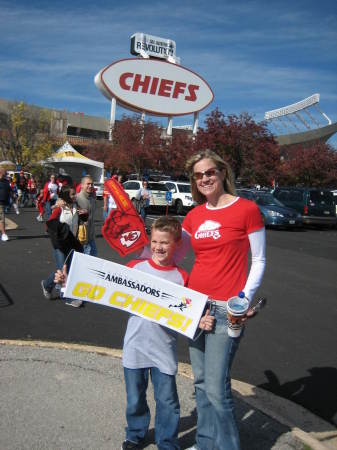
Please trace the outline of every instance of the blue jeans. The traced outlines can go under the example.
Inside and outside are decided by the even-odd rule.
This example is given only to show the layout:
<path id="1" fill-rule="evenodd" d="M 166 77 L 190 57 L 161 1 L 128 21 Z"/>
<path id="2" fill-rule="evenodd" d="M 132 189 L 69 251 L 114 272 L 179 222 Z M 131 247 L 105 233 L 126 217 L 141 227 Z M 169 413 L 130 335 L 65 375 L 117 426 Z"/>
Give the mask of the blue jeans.
<path id="1" fill-rule="evenodd" d="M 83 246 L 83 253 L 89 255 L 93 256 L 97 256 L 97 249 L 96 244 L 94 239 L 89 241 L 88 242 L 88 243 Z"/>
<path id="2" fill-rule="evenodd" d="M 56 264 L 56 269 L 62 270 L 64 264 L 65 258 L 65 256 L 61 250 L 57 249 L 53 249 L 54 257 Z M 48 292 L 52 292 L 56 284 L 54 283 L 55 272 L 52 272 L 48 277 L 47 279 L 43 281 L 43 284 L 45 288 Z"/>
<path id="3" fill-rule="evenodd" d="M 179 450 L 178 437 L 178 433 L 180 413 L 180 408 L 177 391 L 175 376 L 162 373 L 158 368 L 152 367 L 141 369 L 132 369 L 124 368 L 124 374 L 127 397 L 126 417 L 127 421 L 126 434 L 126 439 L 136 443 L 141 443 L 144 439 L 148 430 L 150 422 L 150 411 L 146 399 L 146 394 L 150 372 L 154 390 L 154 396 L 156 404 L 155 423 L 155 438 L 156 444 L 159 450 Z"/>
<path id="4" fill-rule="evenodd" d="M 57 249 L 53 249 L 54 257 L 56 264 L 56 269 L 58 270 L 62 270 L 66 259 L 66 255 L 61 250 Z M 48 277 L 47 279 L 43 281 L 43 284 L 45 288 L 48 292 L 52 292 L 55 286 L 61 290 L 60 284 L 56 286 L 56 284 L 54 281 L 55 276 L 55 272 L 52 272 Z M 67 264 L 67 272 L 69 273 L 72 258 L 72 254 L 68 257 Z"/>
<path id="5" fill-rule="evenodd" d="M 48 200 L 50 201 L 46 201 L 45 206 L 45 211 L 47 219 L 49 218 L 52 212 L 52 206 L 54 206 L 56 202 L 56 200 Z"/>
<path id="6" fill-rule="evenodd" d="M 233 338 L 228 336 L 227 327 L 226 308 L 216 306 L 215 315 L 215 328 L 210 332 L 205 332 L 195 341 L 189 341 L 191 363 L 194 375 L 194 382 L 198 416 L 197 423 L 196 444 L 199 450 L 240 450 L 240 442 L 234 412 L 234 408 L 231 390 L 230 371 L 233 359 L 239 344 L 240 338 Z"/>

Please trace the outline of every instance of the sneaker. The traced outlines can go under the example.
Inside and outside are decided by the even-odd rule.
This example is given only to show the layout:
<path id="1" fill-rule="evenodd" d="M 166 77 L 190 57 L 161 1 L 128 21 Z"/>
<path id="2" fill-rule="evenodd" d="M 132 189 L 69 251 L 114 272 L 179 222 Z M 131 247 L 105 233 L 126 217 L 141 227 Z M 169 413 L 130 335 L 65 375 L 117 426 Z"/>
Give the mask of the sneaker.
<path id="1" fill-rule="evenodd" d="M 193 445 L 193 446 L 186 449 L 187 450 L 199 450 L 197 446 L 195 445 Z"/>
<path id="2" fill-rule="evenodd" d="M 41 282 L 42 291 L 44 296 L 47 300 L 51 300 L 52 299 L 52 295 L 51 292 L 50 292 L 45 288 L 43 280 Z"/>
<path id="3" fill-rule="evenodd" d="M 18 216 L 20 213 L 18 209 L 15 210 L 15 211 Z"/>
<path id="4" fill-rule="evenodd" d="M 134 450 L 141 449 L 141 446 L 140 448 L 139 444 L 132 442 L 128 440 L 125 440 L 122 445 L 121 450 Z"/>
<path id="5" fill-rule="evenodd" d="M 66 303 L 66 305 L 76 307 L 76 308 L 80 307 L 83 303 L 83 301 L 78 299 L 74 299 L 76 300 L 68 300 L 64 303 Z"/>
<path id="6" fill-rule="evenodd" d="M 5 233 L 3 233 L 1 237 L 1 240 L 4 241 L 8 241 L 9 239 L 8 235 Z"/>
<path id="7" fill-rule="evenodd" d="M 43 217 L 40 215 L 38 215 L 36 219 L 38 220 L 36 221 L 42 222 L 43 221 Z"/>

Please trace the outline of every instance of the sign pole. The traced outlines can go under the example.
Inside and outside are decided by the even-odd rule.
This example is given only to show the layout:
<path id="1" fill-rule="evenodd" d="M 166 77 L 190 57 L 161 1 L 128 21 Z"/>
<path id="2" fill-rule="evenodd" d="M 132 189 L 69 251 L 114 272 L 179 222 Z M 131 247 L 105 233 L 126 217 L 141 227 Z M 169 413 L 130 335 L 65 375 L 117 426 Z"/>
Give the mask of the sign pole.
<path id="1" fill-rule="evenodd" d="M 111 111 L 110 116 L 109 135 L 109 141 L 112 141 L 112 135 L 115 124 L 116 105 L 116 98 L 114 97 L 112 97 L 111 102 Z"/>
<path id="2" fill-rule="evenodd" d="M 198 122 L 199 114 L 200 113 L 196 112 L 194 114 L 193 134 L 195 136 L 197 134 L 198 126 Z"/>
<path id="3" fill-rule="evenodd" d="M 168 120 L 167 133 L 168 136 L 172 136 L 172 125 L 173 121 L 172 120 L 172 116 L 168 116 Z"/>

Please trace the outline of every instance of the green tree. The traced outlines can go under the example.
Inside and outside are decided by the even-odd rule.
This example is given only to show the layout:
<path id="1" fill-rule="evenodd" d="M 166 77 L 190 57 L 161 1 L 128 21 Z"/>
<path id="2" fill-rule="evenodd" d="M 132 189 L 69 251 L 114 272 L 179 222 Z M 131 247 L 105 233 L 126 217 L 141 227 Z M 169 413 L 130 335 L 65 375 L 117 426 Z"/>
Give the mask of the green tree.
<path id="1" fill-rule="evenodd" d="M 52 141 L 50 137 L 50 126 L 51 120 L 50 113 L 46 110 L 26 105 L 24 102 L 20 102 L 11 104 L 7 112 L 1 112 L 0 117 L 0 147 L 1 157 L 12 161 L 24 167 L 28 167 L 33 163 L 35 163 L 51 155 L 53 148 Z"/>

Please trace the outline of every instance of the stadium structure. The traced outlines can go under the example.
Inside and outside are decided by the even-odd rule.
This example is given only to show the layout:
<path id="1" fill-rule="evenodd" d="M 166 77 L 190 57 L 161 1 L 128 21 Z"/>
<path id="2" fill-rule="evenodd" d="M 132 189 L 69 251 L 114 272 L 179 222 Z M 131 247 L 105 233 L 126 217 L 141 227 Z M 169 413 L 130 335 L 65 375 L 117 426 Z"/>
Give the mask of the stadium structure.
<path id="1" fill-rule="evenodd" d="M 266 112 L 264 117 L 267 124 L 280 146 L 289 146 L 299 144 L 305 144 L 309 145 L 318 141 L 325 142 L 334 134 L 337 132 L 337 123 L 333 123 L 326 114 L 322 112 L 318 106 L 320 95 L 315 94 L 303 100 L 285 107 Z M 81 112 L 71 112 L 53 109 L 48 109 L 51 113 L 51 134 L 57 144 L 63 144 L 66 140 L 77 149 L 85 148 L 88 144 L 90 140 L 109 139 L 110 121 L 108 118 L 87 115 Z M 177 126 L 172 128 L 173 134 L 178 133 L 185 133 L 192 134 L 192 127 L 188 126 Z M 0 112 L 9 112 L 12 101 L 0 99 Z M 162 137 L 165 138 L 166 132 L 165 128 L 162 129 Z M 327 125 L 321 122 L 323 118 Z M 31 106 L 34 108 L 40 108 L 36 106 Z"/>
<path id="2" fill-rule="evenodd" d="M 299 144 L 305 144 L 309 145 L 319 141 L 324 143 L 337 132 L 337 123 L 333 123 L 330 119 L 318 106 L 321 95 L 317 93 L 298 102 L 281 108 L 266 112 L 264 117 L 271 130 L 275 129 L 275 137 L 280 146 L 289 146 Z"/>

